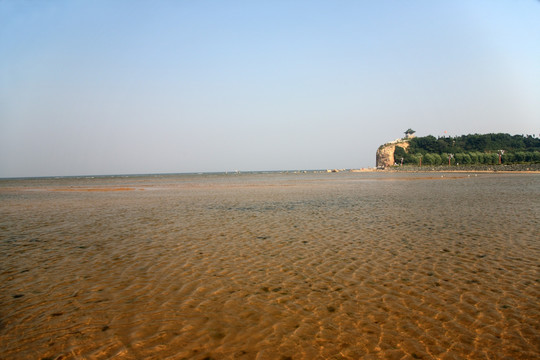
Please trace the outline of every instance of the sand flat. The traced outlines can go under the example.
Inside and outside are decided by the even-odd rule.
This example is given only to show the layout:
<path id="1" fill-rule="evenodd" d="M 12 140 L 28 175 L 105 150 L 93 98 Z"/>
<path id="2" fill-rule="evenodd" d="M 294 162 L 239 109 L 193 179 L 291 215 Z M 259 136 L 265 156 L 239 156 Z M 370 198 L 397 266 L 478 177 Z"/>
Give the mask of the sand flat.
<path id="1" fill-rule="evenodd" d="M 260 174 L 148 178 L 62 180 L 3 185 L 13 190 L 0 192 L 1 205 L 0 230 L 0 338 L 4 358 L 96 358 L 282 359 L 435 358 L 537 358 L 540 354 L 539 260 L 540 178 L 536 175 L 514 174 L 481 174 L 475 178 L 456 174 L 449 182 L 431 174 L 383 174 L 342 173 L 336 174 Z M 154 191 L 48 191 L 69 188 L 150 189 Z"/>

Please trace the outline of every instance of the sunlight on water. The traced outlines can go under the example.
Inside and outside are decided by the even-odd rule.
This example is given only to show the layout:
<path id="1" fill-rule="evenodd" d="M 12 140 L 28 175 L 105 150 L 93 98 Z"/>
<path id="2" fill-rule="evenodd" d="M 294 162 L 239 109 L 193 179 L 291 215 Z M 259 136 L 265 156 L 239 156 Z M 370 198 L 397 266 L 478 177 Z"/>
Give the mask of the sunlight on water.
<path id="1" fill-rule="evenodd" d="M 0 180 L 0 342 L 4 359 L 112 359 L 348 359 L 371 358 L 528 359 L 540 357 L 540 242 L 540 176 L 519 174 L 443 175 L 426 174 L 273 174 L 187 175 L 7 180 Z"/>

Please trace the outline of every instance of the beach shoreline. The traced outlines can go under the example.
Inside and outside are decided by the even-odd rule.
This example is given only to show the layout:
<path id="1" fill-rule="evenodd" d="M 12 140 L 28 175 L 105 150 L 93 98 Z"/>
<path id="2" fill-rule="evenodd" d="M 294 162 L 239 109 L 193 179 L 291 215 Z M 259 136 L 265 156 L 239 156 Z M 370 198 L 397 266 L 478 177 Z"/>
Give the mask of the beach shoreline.
<path id="1" fill-rule="evenodd" d="M 396 172 L 412 172 L 416 173 L 427 172 L 454 173 L 513 173 L 540 174 L 540 164 L 513 164 L 509 165 L 493 165 L 449 166 L 445 165 L 429 166 L 413 166 L 409 165 L 388 167 L 383 169 L 371 168 L 350 170 L 352 172 L 389 172 L 387 173 Z"/>

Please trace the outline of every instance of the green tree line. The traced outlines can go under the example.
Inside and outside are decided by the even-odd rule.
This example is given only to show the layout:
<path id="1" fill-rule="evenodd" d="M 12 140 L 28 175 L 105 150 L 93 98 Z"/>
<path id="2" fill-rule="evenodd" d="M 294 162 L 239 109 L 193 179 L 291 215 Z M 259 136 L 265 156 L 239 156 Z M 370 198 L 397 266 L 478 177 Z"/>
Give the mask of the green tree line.
<path id="1" fill-rule="evenodd" d="M 444 165 L 449 163 L 462 165 L 473 164 L 499 164 L 499 160 L 503 164 L 526 163 L 540 163 L 540 138 L 528 135 L 490 134 L 481 135 L 475 134 L 456 137 L 441 137 L 437 138 L 433 136 L 419 137 L 411 139 L 407 151 L 396 145 L 394 155 L 397 160 L 403 158 L 403 164 L 417 165 L 421 164 L 430 165 Z"/>

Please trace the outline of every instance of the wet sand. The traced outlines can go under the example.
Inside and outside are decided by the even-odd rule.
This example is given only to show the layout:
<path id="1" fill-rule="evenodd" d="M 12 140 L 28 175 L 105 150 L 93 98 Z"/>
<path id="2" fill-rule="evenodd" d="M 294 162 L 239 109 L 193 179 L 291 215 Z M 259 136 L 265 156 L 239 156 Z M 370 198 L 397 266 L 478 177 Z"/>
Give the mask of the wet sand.
<path id="1" fill-rule="evenodd" d="M 540 176 L 522 174 L 481 174 L 477 176 L 420 174 L 339 173 L 335 174 L 257 174 L 0 181 L 0 359 L 144 359 L 481 359 L 531 359 L 540 357 L 540 239 Z"/>

